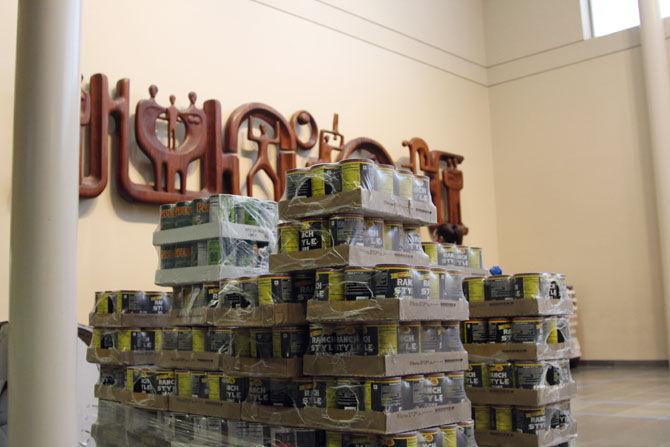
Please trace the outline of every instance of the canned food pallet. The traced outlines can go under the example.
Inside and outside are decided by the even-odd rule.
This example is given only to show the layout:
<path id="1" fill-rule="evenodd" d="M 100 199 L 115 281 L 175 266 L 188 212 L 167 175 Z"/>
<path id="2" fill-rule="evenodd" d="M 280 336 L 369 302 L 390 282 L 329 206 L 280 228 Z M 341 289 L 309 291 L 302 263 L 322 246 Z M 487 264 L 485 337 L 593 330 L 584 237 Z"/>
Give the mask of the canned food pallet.
<path id="1" fill-rule="evenodd" d="M 517 432 L 500 432 L 489 430 L 478 430 L 474 433 L 478 444 L 484 446 L 507 447 L 555 447 L 565 443 L 568 443 L 577 436 L 577 423 L 573 421 L 566 428 L 543 430 L 536 434 L 523 433 Z"/>
<path id="2" fill-rule="evenodd" d="M 325 376 L 384 377 L 399 376 L 437 372 L 462 371 L 468 368 L 468 353 L 463 351 L 447 352 L 421 353 L 368 356 L 307 355 L 303 359 L 303 371 L 305 375 Z"/>
<path id="3" fill-rule="evenodd" d="M 89 347 L 87 350 L 87 354 L 86 358 L 89 363 L 94 363 L 104 365 L 144 365 L 156 363 L 157 353 L 153 351 L 141 352 L 119 351 L 115 349 L 104 349 Z"/>
<path id="4" fill-rule="evenodd" d="M 127 392 L 124 388 L 115 386 L 96 383 L 94 387 L 94 397 L 103 400 L 117 402 L 123 402 L 128 399 L 126 397 Z"/>
<path id="5" fill-rule="evenodd" d="M 329 430 L 362 433 L 382 434 L 397 433 L 459 422 L 470 418 L 471 414 L 470 402 L 466 400 L 459 403 L 388 413 L 373 411 L 329 409 L 309 407 L 301 408 L 284 408 L 242 403 L 241 418 L 246 421 L 290 426 L 315 428 Z"/>
<path id="6" fill-rule="evenodd" d="M 275 303 L 277 304 L 262 305 L 258 307 L 238 308 L 225 308 L 221 307 L 213 308 L 207 310 L 206 323 L 219 327 L 267 327 L 299 325 L 303 325 L 307 324 L 305 308 L 304 304 L 298 303 Z"/>
<path id="7" fill-rule="evenodd" d="M 213 400 L 202 398 L 194 398 L 178 396 L 169 396 L 169 410 L 173 412 L 183 413 L 197 415 L 217 417 L 234 420 L 241 420 L 241 404 L 239 403 L 217 400 Z"/>
<path id="8" fill-rule="evenodd" d="M 168 269 L 157 269 L 155 275 L 155 284 L 162 286 L 175 286 L 201 283 L 216 282 L 225 279 L 257 276 L 268 273 L 268 269 L 264 267 L 242 267 L 231 265 L 209 265 L 207 266 L 187 267 Z"/>
<path id="9" fill-rule="evenodd" d="M 499 388 L 487 389 L 467 387 L 467 395 L 473 404 L 507 405 L 530 406 L 536 407 L 570 399 L 576 396 L 576 383 L 572 382 L 561 385 L 549 386 L 539 389 Z"/>
<path id="10" fill-rule="evenodd" d="M 472 362 L 489 359 L 502 360 L 550 360 L 570 358 L 572 350 L 572 343 L 567 342 L 565 343 L 547 344 L 525 343 L 465 343 L 464 348 L 468 352 Z"/>
<path id="11" fill-rule="evenodd" d="M 330 248 L 287 253 L 270 254 L 270 270 L 274 273 L 283 273 L 295 271 L 315 269 L 325 267 L 351 266 L 366 267 L 372 267 L 385 264 L 394 264 L 409 265 L 419 267 L 428 265 L 428 256 L 423 253 L 395 251 L 368 247 L 342 245 Z"/>
<path id="12" fill-rule="evenodd" d="M 184 227 L 165 230 L 160 230 L 153 232 L 153 246 L 159 246 L 184 242 L 215 239 L 223 237 L 235 239 L 269 242 L 271 246 L 275 244 L 277 239 L 276 234 L 276 228 L 243 224 L 210 222 L 205 224 Z"/>
<path id="13" fill-rule="evenodd" d="M 430 202 L 422 202 L 410 200 L 382 192 L 363 189 L 356 189 L 322 197 L 296 198 L 289 200 L 283 200 L 279 202 L 279 215 L 281 220 L 296 220 L 302 218 L 347 213 L 358 213 L 368 217 L 375 217 L 391 219 L 395 221 L 423 226 L 437 224 L 437 216 L 436 207 Z"/>
<path id="14" fill-rule="evenodd" d="M 470 315 L 474 318 L 504 317 L 533 316 L 570 315 L 573 311 L 573 305 L 571 301 L 567 299 L 558 299 L 541 298 L 537 299 L 515 299 L 474 302 L 470 301 Z"/>
<path id="15" fill-rule="evenodd" d="M 393 321 L 397 322 L 410 321 L 460 321 L 469 319 L 468 301 L 462 300 L 401 299 L 385 298 L 350 301 L 322 301 L 310 300 L 307 305 L 307 320 L 311 322 L 354 322 L 377 321 Z"/>

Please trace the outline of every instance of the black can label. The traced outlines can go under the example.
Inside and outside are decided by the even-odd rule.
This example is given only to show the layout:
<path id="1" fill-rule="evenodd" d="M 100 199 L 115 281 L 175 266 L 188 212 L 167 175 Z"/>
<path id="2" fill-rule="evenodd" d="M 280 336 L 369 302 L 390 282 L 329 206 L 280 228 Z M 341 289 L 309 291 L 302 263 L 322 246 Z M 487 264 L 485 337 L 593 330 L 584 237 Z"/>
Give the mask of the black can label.
<path id="1" fill-rule="evenodd" d="M 333 347 L 335 355 L 343 355 L 347 356 L 352 355 L 361 355 L 363 350 L 361 331 L 359 327 L 351 325 L 343 325 L 335 328 L 335 342 Z"/>
<path id="2" fill-rule="evenodd" d="M 329 248 L 331 246 L 330 241 L 330 234 L 325 220 L 307 220 L 302 222 L 301 228 L 299 232 L 299 237 L 300 251 L 307 251 L 317 249 Z"/>
<path id="3" fill-rule="evenodd" d="M 496 363 L 489 365 L 488 369 L 489 385 L 492 388 L 514 388 L 514 371 L 511 363 L 503 362 L 501 363 Z"/>
<path id="4" fill-rule="evenodd" d="M 331 328 L 320 326 L 313 326 L 310 329 L 309 351 L 310 355 L 327 355 L 333 353 L 335 340 L 334 332 Z"/>
<path id="5" fill-rule="evenodd" d="M 379 298 L 411 298 L 414 292 L 414 279 L 413 270 L 409 268 L 398 268 L 378 267 L 375 272 L 375 296 Z"/>
<path id="6" fill-rule="evenodd" d="M 352 380 L 348 379 L 339 379 L 335 387 L 335 392 L 336 406 L 338 409 L 349 410 L 365 410 L 365 381 Z"/>
<path id="7" fill-rule="evenodd" d="M 513 283 L 509 277 L 499 276 L 493 276 L 484 280 L 484 294 L 485 300 L 502 300 L 514 297 Z"/>
<path id="8" fill-rule="evenodd" d="M 249 387 L 246 402 L 255 404 L 260 405 L 271 405 L 270 394 L 270 379 L 249 378 Z"/>
<path id="9" fill-rule="evenodd" d="M 512 324 L 511 320 L 489 320 L 488 323 L 489 342 L 500 343 L 510 343 L 512 340 Z"/>
<path id="10" fill-rule="evenodd" d="M 346 268 L 344 271 L 344 294 L 345 300 L 352 301 L 350 300 L 368 299 L 373 297 L 373 270 L 366 268 Z"/>
<path id="11" fill-rule="evenodd" d="M 250 346 L 250 353 L 252 358 L 257 358 L 261 359 L 273 357 L 273 334 L 271 329 L 251 329 L 250 336 L 251 341 Z"/>
<path id="12" fill-rule="evenodd" d="M 484 388 L 488 387 L 488 368 L 486 364 L 482 363 L 470 363 L 468 369 L 464 373 L 464 382 L 465 386 L 469 387 L 478 388 Z"/>
<path id="13" fill-rule="evenodd" d="M 465 343 L 488 343 L 488 330 L 487 321 L 483 320 L 472 320 L 464 322 L 464 339 Z"/>
<path id="14" fill-rule="evenodd" d="M 383 325 L 366 325 L 363 329 L 362 341 L 363 347 L 363 354 L 368 356 L 387 355 L 393 355 L 398 353 L 398 324 L 385 324 Z"/>
<path id="15" fill-rule="evenodd" d="M 316 273 L 316 279 L 314 289 L 314 299 L 321 301 L 341 301 L 344 299 L 343 280 L 343 272 L 340 270 L 318 270 Z"/>
<path id="16" fill-rule="evenodd" d="M 368 410 L 387 412 L 387 413 L 400 411 L 402 400 L 402 387 L 401 378 L 391 379 L 371 380 L 367 385 L 370 389 L 369 403 L 370 402 Z"/>
<path id="17" fill-rule="evenodd" d="M 292 407 L 293 403 L 291 394 L 290 389 L 291 386 L 289 381 L 285 379 L 272 379 L 270 383 L 270 397 L 271 405 L 275 406 L 284 407 Z"/>
<path id="18" fill-rule="evenodd" d="M 248 394 L 249 380 L 248 378 L 238 377 L 223 375 L 220 380 L 220 400 L 229 402 L 240 403 L 246 400 Z"/>
<path id="19" fill-rule="evenodd" d="M 292 291 L 292 297 L 294 302 L 301 303 L 305 303 L 314 297 L 315 291 L 315 272 L 313 271 L 294 272 L 291 277 Z"/>
<path id="20" fill-rule="evenodd" d="M 307 349 L 307 332 L 304 330 L 299 330 L 284 328 L 280 328 L 273 331 L 273 357 L 278 358 L 287 358 L 302 357 Z"/>
<path id="21" fill-rule="evenodd" d="M 294 404 L 300 408 L 303 407 L 309 407 L 326 408 L 327 402 L 327 385 L 325 381 L 315 380 L 317 381 L 297 381 L 293 382 L 295 390 L 294 394 Z"/>
<path id="22" fill-rule="evenodd" d="M 364 242 L 365 222 L 363 216 L 337 216 L 331 218 L 329 222 L 332 241 L 333 246 L 344 245 L 356 245 L 363 246 Z"/>

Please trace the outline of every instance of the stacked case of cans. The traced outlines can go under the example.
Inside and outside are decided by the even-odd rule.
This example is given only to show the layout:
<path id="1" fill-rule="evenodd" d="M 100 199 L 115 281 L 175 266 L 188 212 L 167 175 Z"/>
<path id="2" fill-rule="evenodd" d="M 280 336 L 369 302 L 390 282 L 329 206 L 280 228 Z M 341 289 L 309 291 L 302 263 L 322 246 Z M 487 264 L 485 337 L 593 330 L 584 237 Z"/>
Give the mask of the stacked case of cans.
<path id="1" fill-rule="evenodd" d="M 470 363 L 465 379 L 467 393 L 473 404 L 472 410 L 478 442 L 483 446 L 566 446 L 573 442 L 576 435 L 576 423 L 571 419 L 570 400 L 577 391 L 571 376 L 569 359 L 573 347 L 569 319 L 573 307 L 568 292 L 564 275 L 553 273 L 523 273 L 513 275 L 477 276 L 467 278 L 463 283 L 464 292 L 470 304 L 470 319 L 463 323 L 462 338 L 470 357 Z"/>
<path id="2" fill-rule="evenodd" d="M 481 269 L 481 251 L 442 247 L 460 255 L 460 266 L 455 262 L 456 256 L 441 256 L 442 265 L 425 253 L 436 247 L 421 242 L 420 227 L 435 223 L 435 213 L 421 214 L 421 210 L 433 210 L 428 179 L 388 165 L 379 165 L 368 159 L 354 159 L 289 171 L 285 199 L 279 203 L 279 253 L 270 257 L 271 270 L 302 277 L 314 292 L 307 304 L 307 318 L 310 324 L 308 351 L 303 360 L 303 371 L 322 387 L 324 399 L 319 406 L 304 406 L 296 417 L 326 430 L 326 447 L 367 446 L 462 447 L 475 445 L 473 423 L 470 419 L 470 404 L 464 392 L 464 370 L 467 366 L 467 356 L 459 337 L 459 321 L 467 319 L 468 312 L 462 286 L 469 257 Z M 276 411 L 265 416 L 283 419 L 286 415 Z"/>

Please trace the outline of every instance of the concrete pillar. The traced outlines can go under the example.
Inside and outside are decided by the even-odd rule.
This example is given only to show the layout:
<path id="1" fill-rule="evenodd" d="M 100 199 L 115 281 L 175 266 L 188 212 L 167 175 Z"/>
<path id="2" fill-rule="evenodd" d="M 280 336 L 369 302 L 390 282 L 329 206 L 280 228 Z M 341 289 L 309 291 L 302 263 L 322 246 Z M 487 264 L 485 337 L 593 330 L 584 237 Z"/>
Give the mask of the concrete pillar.
<path id="1" fill-rule="evenodd" d="M 80 73 L 79 68 L 81 0 L 20 0 L 18 8 L 12 186 L 10 293 L 9 397 L 9 437 L 11 447 L 28 446 L 72 447 L 77 445 L 77 421 L 75 387 L 76 355 L 76 266 L 77 241 Z"/>

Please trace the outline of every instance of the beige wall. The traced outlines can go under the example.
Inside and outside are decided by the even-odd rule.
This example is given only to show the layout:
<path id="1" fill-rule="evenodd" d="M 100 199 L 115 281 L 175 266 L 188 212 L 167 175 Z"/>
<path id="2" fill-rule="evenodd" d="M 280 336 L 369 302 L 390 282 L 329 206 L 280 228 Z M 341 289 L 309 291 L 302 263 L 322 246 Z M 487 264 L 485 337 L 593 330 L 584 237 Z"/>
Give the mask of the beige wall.
<path id="1" fill-rule="evenodd" d="M 467 242 L 485 247 L 488 261 L 497 262 L 497 238 L 489 114 L 488 90 L 479 83 L 482 69 L 403 35 L 410 35 L 427 24 L 436 28 L 441 22 L 423 17 L 432 11 L 414 12 L 420 20 L 406 24 L 377 1 L 372 11 L 383 11 L 383 17 L 372 17 L 381 27 L 314 1 L 201 1 L 196 8 L 181 1 L 114 1 L 91 0 L 84 2 L 81 70 L 86 78 L 99 71 L 108 75 L 111 85 L 124 76 L 131 79 L 131 104 L 147 96 L 147 87 L 154 82 L 159 88 L 158 100 L 166 104 L 169 94 L 175 93 L 179 105 L 185 105 L 188 91 L 197 91 L 200 103 L 209 97 L 221 100 L 224 119 L 235 106 L 252 100 L 269 103 L 287 116 L 302 107 L 312 112 L 321 126 L 330 127 L 333 112 L 340 112 L 340 129 L 347 137 L 370 136 L 382 142 L 396 158 L 405 154 L 401 140 L 420 135 L 435 149 L 444 149 L 465 155 L 465 187 L 462 198 L 464 219 L 471 231 Z M 80 202 L 78 262 L 79 268 L 78 319 L 85 322 L 95 290 L 121 288 L 152 288 L 156 257 L 150 240 L 158 212 L 151 206 L 131 204 L 119 197 L 114 180 L 99 198 Z M 11 147 L 11 129 L 16 1 L 0 4 L 3 67 L 0 76 L 0 140 L 6 149 Z M 0 192 L 0 319 L 7 318 L 7 303 L 10 176 L 10 150 L 0 151 Z M 457 36 L 437 42 L 467 53 L 471 59 L 482 58 L 481 48 L 470 50 L 473 41 L 483 41 L 481 21 Z M 476 18 L 482 6 L 479 1 L 454 2 L 454 9 L 442 8 L 440 13 Z M 242 174 L 250 165 L 249 158 L 241 163 Z M 426 37 L 441 35 L 437 28 Z M 474 81 L 463 78 L 474 73 Z M 386 29 L 398 25 L 399 31 Z"/>

